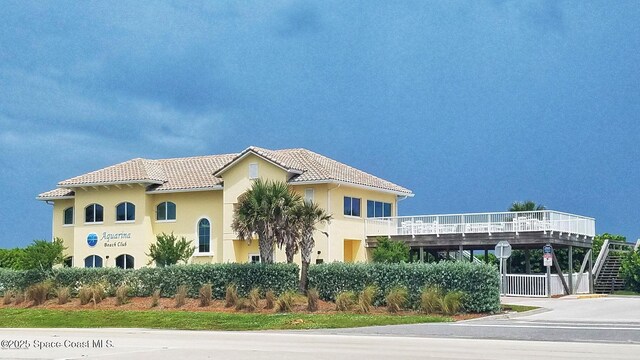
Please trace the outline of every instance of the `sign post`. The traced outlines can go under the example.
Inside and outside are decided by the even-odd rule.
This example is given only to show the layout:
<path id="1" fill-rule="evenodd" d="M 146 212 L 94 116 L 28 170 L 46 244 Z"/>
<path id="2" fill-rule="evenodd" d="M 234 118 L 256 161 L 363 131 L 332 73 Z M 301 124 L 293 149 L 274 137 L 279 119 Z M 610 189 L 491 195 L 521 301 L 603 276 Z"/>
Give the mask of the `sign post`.
<path id="1" fill-rule="evenodd" d="M 553 256 L 552 252 L 553 250 L 550 244 L 548 244 L 543 247 L 543 263 L 546 268 L 546 287 L 547 297 L 551 297 L 551 274 L 550 269 L 552 265 L 553 261 Z"/>
<path id="2" fill-rule="evenodd" d="M 511 245 L 506 241 L 499 241 L 495 248 L 495 256 L 499 259 L 500 263 L 500 275 L 501 279 L 500 290 L 501 295 L 505 295 L 506 293 L 505 285 L 504 276 L 506 272 L 506 267 L 504 264 L 505 260 L 510 257 L 512 251 Z"/>

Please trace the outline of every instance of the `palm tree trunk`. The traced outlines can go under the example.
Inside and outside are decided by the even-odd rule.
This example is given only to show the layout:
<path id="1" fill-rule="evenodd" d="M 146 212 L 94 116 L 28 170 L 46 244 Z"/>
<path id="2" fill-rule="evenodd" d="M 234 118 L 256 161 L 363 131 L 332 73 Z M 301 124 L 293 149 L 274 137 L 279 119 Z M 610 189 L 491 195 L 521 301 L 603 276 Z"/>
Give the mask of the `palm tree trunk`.
<path id="1" fill-rule="evenodd" d="M 308 284 L 307 278 L 308 274 L 309 262 L 302 261 L 299 291 L 305 295 L 307 290 Z"/>

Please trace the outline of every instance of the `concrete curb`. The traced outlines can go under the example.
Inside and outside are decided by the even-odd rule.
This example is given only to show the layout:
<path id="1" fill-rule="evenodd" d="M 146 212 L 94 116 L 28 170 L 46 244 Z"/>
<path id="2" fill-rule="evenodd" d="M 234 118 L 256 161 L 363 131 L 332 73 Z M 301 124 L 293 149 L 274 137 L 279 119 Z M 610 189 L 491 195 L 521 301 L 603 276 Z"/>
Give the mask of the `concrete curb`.
<path id="1" fill-rule="evenodd" d="M 550 311 L 553 309 L 539 307 L 539 308 L 523 312 L 511 312 L 483 317 L 465 320 L 454 322 L 456 323 L 462 323 L 478 321 L 487 320 L 503 320 L 514 319 L 522 317 L 534 315 Z"/>

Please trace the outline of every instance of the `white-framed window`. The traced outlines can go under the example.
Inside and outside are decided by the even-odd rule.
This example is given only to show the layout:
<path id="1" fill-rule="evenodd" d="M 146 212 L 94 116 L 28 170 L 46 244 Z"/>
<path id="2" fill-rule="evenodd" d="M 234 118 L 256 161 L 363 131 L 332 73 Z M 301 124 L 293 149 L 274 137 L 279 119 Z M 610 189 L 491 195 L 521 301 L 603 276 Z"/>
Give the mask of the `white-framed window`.
<path id="1" fill-rule="evenodd" d="M 248 262 L 251 263 L 260 263 L 261 261 L 260 255 L 258 254 L 249 254 L 248 257 Z"/>
<path id="2" fill-rule="evenodd" d="M 116 205 L 116 221 L 120 222 L 135 221 L 135 205 L 129 202 L 124 202 Z"/>
<path id="3" fill-rule="evenodd" d="M 250 162 L 248 172 L 249 170 L 249 179 L 257 179 L 258 177 L 258 164 L 256 163 L 251 163 Z"/>
<path id="4" fill-rule="evenodd" d="M 367 218 L 387 217 L 391 217 L 392 207 L 391 203 L 382 202 L 378 201 L 368 200 L 367 203 Z"/>
<path id="5" fill-rule="evenodd" d="M 176 204 L 172 202 L 168 201 L 167 202 L 163 202 L 157 205 L 156 212 L 156 221 L 176 221 Z"/>
<path id="6" fill-rule="evenodd" d="M 94 204 L 96 203 L 88 205 L 85 209 L 85 222 L 88 223 L 102 223 L 103 221 L 103 207 L 99 204 Z"/>
<path id="7" fill-rule="evenodd" d="M 307 202 L 313 202 L 314 200 L 314 189 L 312 188 L 306 188 L 305 190 L 304 197 L 304 201 Z"/>
<path id="8" fill-rule="evenodd" d="M 211 226 L 209 219 L 203 218 L 198 221 L 197 229 L 198 231 L 198 253 L 209 253 L 210 251 Z"/>
<path id="9" fill-rule="evenodd" d="M 360 217 L 361 215 L 361 199 L 352 197 L 345 196 L 344 199 L 344 215 L 349 216 Z"/>
<path id="10" fill-rule="evenodd" d="M 117 256 L 115 262 L 116 260 L 116 267 L 124 269 L 133 269 L 134 267 L 134 257 L 128 254 L 122 254 L 118 256 Z"/>
<path id="11" fill-rule="evenodd" d="M 70 208 L 66 208 L 63 213 L 64 215 L 63 224 L 66 225 L 73 225 L 74 223 L 74 207 L 68 207 Z"/>
<path id="12" fill-rule="evenodd" d="M 99 268 L 103 267 L 103 262 L 102 257 L 101 257 L 97 255 L 90 255 L 84 259 L 85 268 Z"/>

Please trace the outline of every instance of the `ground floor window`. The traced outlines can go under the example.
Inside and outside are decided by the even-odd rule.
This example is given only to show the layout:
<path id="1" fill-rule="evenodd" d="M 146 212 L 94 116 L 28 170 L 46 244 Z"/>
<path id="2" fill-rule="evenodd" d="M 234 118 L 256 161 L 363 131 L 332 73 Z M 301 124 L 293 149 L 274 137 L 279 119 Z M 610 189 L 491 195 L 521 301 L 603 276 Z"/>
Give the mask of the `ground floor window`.
<path id="1" fill-rule="evenodd" d="M 116 267 L 118 267 L 124 269 L 133 269 L 134 267 L 134 260 L 133 256 L 127 254 L 123 254 L 116 257 Z"/>
<path id="2" fill-rule="evenodd" d="M 258 254 L 249 254 L 248 259 L 249 262 L 252 263 L 259 263 L 261 262 L 260 255 Z"/>
<path id="3" fill-rule="evenodd" d="M 204 218 L 198 222 L 198 253 L 210 253 L 210 221 Z"/>
<path id="4" fill-rule="evenodd" d="M 97 255 L 90 255 L 84 259 L 85 267 L 86 268 L 99 268 L 103 267 L 103 262 L 102 257 L 101 257 Z"/>

